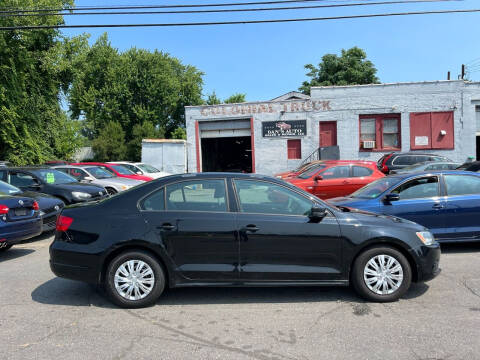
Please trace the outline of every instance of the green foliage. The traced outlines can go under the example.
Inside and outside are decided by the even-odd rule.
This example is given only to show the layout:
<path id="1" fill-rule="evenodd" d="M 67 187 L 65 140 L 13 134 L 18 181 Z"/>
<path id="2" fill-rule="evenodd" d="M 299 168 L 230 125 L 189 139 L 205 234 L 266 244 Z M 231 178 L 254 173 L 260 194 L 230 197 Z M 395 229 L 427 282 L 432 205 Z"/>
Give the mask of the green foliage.
<path id="1" fill-rule="evenodd" d="M 121 53 L 111 45 L 105 33 L 93 45 L 78 56 L 76 70 L 68 97 L 72 117 L 76 119 L 84 119 L 84 132 L 90 139 L 94 138 L 108 122 L 115 121 L 121 124 L 128 142 L 134 138 L 133 130 L 136 125 L 147 122 L 157 128 L 164 129 L 167 136 L 179 126 L 184 125 L 184 106 L 201 104 L 202 77 L 203 73 L 191 66 L 182 64 L 178 59 L 159 51 L 150 52 L 146 50 L 133 48 Z"/>
<path id="2" fill-rule="evenodd" d="M 181 139 L 186 140 L 186 131 L 184 128 L 180 127 L 177 127 L 172 133 L 172 138 L 175 139 Z"/>
<path id="3" fill-rule="evenodd" d="M 217 96 L 214 90 L 212 93 L 207 96 L 206 104 L 209 105 L 216 105 L 221 103 L 221 101 Z"/>
<path id="4" fill-rule="evenodd" d="M 367 55 L 365 51 L 357 47 L 354 47 L 348 50 L 342 49 L 340 57 L 335 54 L 327 54 L 322 57 L 322 62 L 318 63 L 318 68 L 311 64 L 305 65 L 305 69 L 309 70 L 307 76 L 311 78 L 310 81 L 304 81 L 299 90 L 306 94 L 310 94 L 310 87 L 315 86 L 348 85 L 369 84 L 378 83 L 379 79 L 376 76 L 377 70 L 371 61 L 367 60 Z"/>
<path id="5" fill-rule="evenodd" d="M 134 125 L 132 132 L 132 138 L 128 144 L 128 159 L 135 161 L 141 161 L 141 155 L 142 139 L 164 138 L 164 133 L 163 129 L 156 129 L 152 122 L 146 121 L 142 122 L 144 123 Z"/>
<path id="6" fill-rule="evenodd" d="M 230 97 L 224 100 L 224 103 L 228 104 L 233 103 L 241 103 L 246 102 L 246 94 L 238 93 L 231 95 Z"/>
<path id="7" fill-rule="evenodd" d="M 92 142 L 92 149 L 95 154 L 95 159 L 102 162 L 124 160 L 127 152 L 127 147 L 125 143 L 125 133 L 120 123 L 113 121 L 109 121 L 99 133 L 98 137 Z"/>
<path id="8" fill-rule="evenodd" d="M 35 31 L 0 31 L 0 159 L 8 160 L 15 164 L 40 163 L 51 158 L 70 158 L 80 141 L 74 134 L 76 125 L 68 120 L 60 105 L 61 90 L 68 87 L 67 82 L 71 69 L 64 60 L 67 53 L 63 47 L 64 43 L 57 30 L 53 29 Z M 55 25 L 64 23 L 62 16 L 43 16 L 41 17 L 0 17 L 0 26 L 43 25 Z M 22 0 L 22 6 L 44 8 L 72 6 L 73 0 Z M 2 7 L 11 7 L 18 8 L 18 0 L 3 0 Z"/>

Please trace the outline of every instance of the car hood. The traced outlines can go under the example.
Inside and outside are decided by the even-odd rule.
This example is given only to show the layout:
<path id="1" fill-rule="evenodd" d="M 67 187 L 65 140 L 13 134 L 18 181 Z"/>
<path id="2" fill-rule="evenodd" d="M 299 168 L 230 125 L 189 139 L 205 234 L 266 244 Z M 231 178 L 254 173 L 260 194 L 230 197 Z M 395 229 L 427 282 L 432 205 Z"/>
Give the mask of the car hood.
<path id="1" fill-rule="evenodd" d="M 52 186 L 69 191 L 74 191 L 85 192 L 91 194 L 97 194 L 102 191 L 103 193 L 104 189 L 104 188 L 99 186 L 77 182 L 74 183 L 58 184 Z"/>
<path id="2" fill-rule="evenodd" d="M 171 175 L 170 173 L 164 172 L 156 172 L 154 173 L 145 173 L 145 177 L 146 176 L 156 179 L 167 176 Z"/>

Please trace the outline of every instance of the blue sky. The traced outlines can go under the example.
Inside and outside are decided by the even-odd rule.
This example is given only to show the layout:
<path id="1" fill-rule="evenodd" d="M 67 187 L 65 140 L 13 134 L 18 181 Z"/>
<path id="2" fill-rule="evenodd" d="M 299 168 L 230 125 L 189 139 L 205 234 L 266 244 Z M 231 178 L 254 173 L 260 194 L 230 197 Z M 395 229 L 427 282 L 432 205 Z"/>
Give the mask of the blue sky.
<path id="1" fill-rule="evenodd" d="M 267 100 L 298 88 L 306 78 L 303 66 L 308 63 L 317 64 L 325 53 L 339 53 L 341 49 L 358 46 L 366 50 L 368 57 L 377 67 L 381 82 L 402 82 L 446 79 L 448 69 L 452 72 L 452 79 L 460 73 L 461 63 L 470 63 L 479 69 L 469 77 L 474 80 L 480 79 L 480 13 L 467 14 L 428 15 L 313 22 L 195 27 L 145 28 L 91 29 L 68 29 L 63 32 L 68 35 L 75 35 L 85 32 L 91 33 L 91 42 L 95 41 L 102 32 L 107 32 L 112 45 L 122 50 L 133 47 L 164 51 L 180 59 L 183 63 L 192 65 L 204 72 L 204 95 L 213 91 L 222 99 L 238 92 L 246 93 L 248 101 Z M 374 13 L 430 10 L 480 8 L 480 0 L 466 0 L 458 2 L 367 6 L 359 8 L 343 8 L 278 11 L 260 13 L 181 15 L 104 15 L 65 16 L 66 24 L 153 23 L 207 21 L 223 21 L 335 16 Z M 148 5 L 218 3 L 230 2 L 225 0 L 182 0 L 176 1 L 154 0 L 76 0 L 76 6 Z M 348 3 L 337 0 L 324 3 Z"/>

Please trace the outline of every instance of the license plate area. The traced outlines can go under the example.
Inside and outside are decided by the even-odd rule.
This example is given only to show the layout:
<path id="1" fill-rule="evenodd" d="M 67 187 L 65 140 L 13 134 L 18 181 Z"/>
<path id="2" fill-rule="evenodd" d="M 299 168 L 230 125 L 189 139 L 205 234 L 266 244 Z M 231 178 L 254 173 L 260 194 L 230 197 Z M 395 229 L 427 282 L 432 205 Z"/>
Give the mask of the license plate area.
<path id="1" fill-rule="evenodd" d="M 26 216 L 27 214 L 27 209 L 23 208 L 19 208 L 21 209 L 15 209 L 15 216 Z"/>

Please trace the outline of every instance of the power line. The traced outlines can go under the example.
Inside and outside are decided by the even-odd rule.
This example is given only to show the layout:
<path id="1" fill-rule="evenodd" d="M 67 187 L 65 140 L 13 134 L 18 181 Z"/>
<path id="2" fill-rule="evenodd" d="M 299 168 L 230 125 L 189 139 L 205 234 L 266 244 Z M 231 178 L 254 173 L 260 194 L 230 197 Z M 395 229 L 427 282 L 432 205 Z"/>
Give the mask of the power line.
<path id="1" fill-rule="evenodd" d="M 345 19 L 366 18 L 401 16 L 440 14 L 467 13 L 475 13 L 480 12 L 480 9 L 462 9 L 460 10 L 448 10 L 426 11 L 391 13 L 370 14 L 326 17 L 306 18 L 281 19 L 265 20 L 222 21 L 220 22 L 204 22 L 182 23 L 156 23 L 134 24 L 98 24 L 66 25 L 49 25 L 15 26 L 6 26 L 0 27 L 0 31 L 17 30 L 30 30 L 49 29 L 72 28 L 104 28 L 137 27 L 173 27 L 196 26 L 230 25 L 245 24 L 276 23 L 314 21 L 341 20 Z"/>
<path id="2" fill-rule="evenodd" d="M 76 10 L 72 10 L 72 12 L 56 13 L 25 13 L 11 14 L 3 15 L 0 11 L 0 17 L 21 17 L 44 16 L 59 16 L 82 15 L 142 15 L 165 14 L 187 14 L 210 13 L 243 12 L 271 11 L 284 10 L 292 10 L 311 9 L 326 8 L 349 7 L 363 6 L 386 5 L 399 4 L 422 3 L 461 1 L 462 0 L 397 0 L 395 1 L 380 1 L 364 3 L 333 4 L 323 5 L 300 6 L 286 7 L 251 8 L 241 9 L 225 9 L 203 10 L 184 10 L 162 11 L 138 11 L 132 12 L 128 11 L 114 12 L 90 12 L 92 11 L 84 12 L 79 12 Z"/>
<path id="3" fill-rule="evenodd" d="M 81 7 L 59 8 L 50 8 L 36 9 L 32 8 L 24 9 L 11 9 L 0 11 L 0 13 L 5 14 L 11 13 L 52 12 L 72 11 L 79 10 L 85 11 L 110 10 L 130 10 L 153 9 L 182 8 L 223 7 L 241 6 L 262 5 L 272 5 L 290 3 L 299 3 L 322 2 L 337 2 L 339 1 L 319 0 L 276 0 L 274 1 L 260 1 L 254 2 L 232 3 L 201 4 L 191 4 L 169 5 L 139 5 L 117 6 L 89 6 Z M 418 2 L 431 2 L 431 0 L 421 0 Z M 464 1 L 462 0 L 444 0 L 447 1 Z"/>

